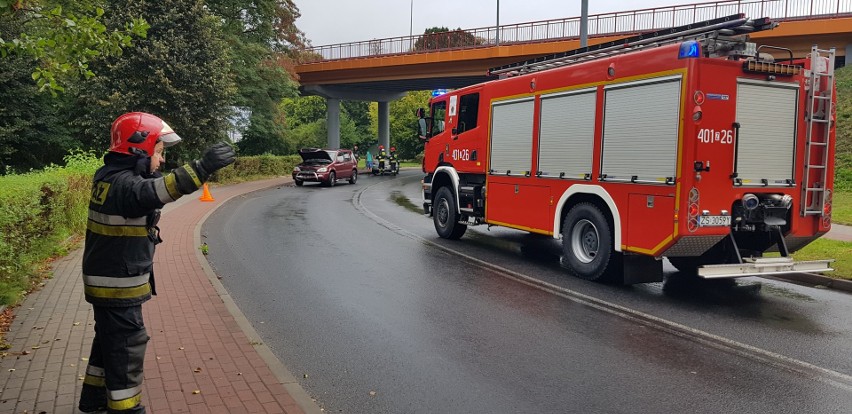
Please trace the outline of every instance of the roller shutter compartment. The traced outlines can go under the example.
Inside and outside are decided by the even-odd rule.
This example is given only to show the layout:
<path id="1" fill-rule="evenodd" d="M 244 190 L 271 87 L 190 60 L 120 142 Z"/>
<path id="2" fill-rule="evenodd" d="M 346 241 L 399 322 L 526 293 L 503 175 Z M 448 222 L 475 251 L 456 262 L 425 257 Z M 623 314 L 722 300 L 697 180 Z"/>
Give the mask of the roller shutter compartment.
<path id="1" fill-rule="evenodd" d="M 738 80 L 736 119 L 740 126 L 737 143 L 736 168 L 737 177 L 745 185 L 788 185 L 788 180 L 794 179 L 794 164 L 797 118 L 798 87 L 794 84 L 742 80 Z"/>
<path id="2" fill-rule="evenodd" d="M 520 176 L 531 174 L 532 150 L 532 139 L 534 108 L 534 98 L 502 102 L 493 104 L 491 118 L 491 147 L 489 168 L 492 174 Z"/>
<path id="3" fill-rule="evenodd" d="M 541 96 L 541 112 L 539 140 L 540 144 L 538 169 L 543 177 L 582 179 L 591 174 L 594 142 L 596 90 L 587 90 L 551 95 Z"/>
<path id="4" fill-rule="evenodd" d="M 602 161 L 601 171 L 609 181 L 630 181 L 660 183 L 673 183 L 676 171 L 679 132 L 680 127 L 681 89 L 681 76 L 675 76 L 609 86 L 605 93 L 605 100 Z"/>

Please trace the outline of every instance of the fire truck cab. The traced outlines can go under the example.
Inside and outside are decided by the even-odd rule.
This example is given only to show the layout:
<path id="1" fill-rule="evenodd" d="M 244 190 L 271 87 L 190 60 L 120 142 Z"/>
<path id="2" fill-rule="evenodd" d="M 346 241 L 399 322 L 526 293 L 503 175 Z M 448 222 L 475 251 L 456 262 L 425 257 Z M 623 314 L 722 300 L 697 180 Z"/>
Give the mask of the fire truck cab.
<path id="1" fill-rule="evenodd" d="M 835 128 L 834 51 L 814 48 L 807 59 L 775 59 L 765 51 L 780 48 L 755 47 L 746 34 L 778 25 L 768 19 L 750 20 L 739 14 L 491 69 L 499 79 L 453 91 L 431 99 L 429 111 L 422 111 L 421 134 L 426 141 L 423 163 L 423 207 L 441 238 L 459 239 L 470 225 L 498 225 L 562 239 L 562 265 L 575 275 L 588 280 L 636 283 L 662 280 L 663 256 L 682 272 L 706 278 L 726 278 L 789 272 L 830 270 L 830 261 L 795 262 L 788 256 L 830 230 Z M 767 251 L 780 251 L 780 257 L 764 258 Z"/>

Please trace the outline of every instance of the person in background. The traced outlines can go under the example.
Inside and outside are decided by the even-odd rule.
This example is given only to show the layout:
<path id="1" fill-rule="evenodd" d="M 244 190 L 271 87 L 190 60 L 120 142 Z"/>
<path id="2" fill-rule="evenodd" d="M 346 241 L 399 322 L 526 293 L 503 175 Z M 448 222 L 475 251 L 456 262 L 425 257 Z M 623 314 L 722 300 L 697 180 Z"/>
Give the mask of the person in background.
<path id="1" fill-rule="evenodd" d="M 366 165 L 367 169 L 372 169 L 373 163 L 372 155 L 369 149 L 366 152 Z"/>
<path id="2" fill-rule="evenodd" d="M 395 174 L 399 173 L 399 162 L 396 153 L 396 148 L 393 146 L 391 146 L 390 149 L 388 157 L 389 157 L 390 166 L 390 170 Z"/>
<path id="3" fill-rule="evenodd" d="M 353 155 L 355 159 L 356 167 L 357 169 L 360 159 L 359 150 L 357 145 L 354 145 L 353 151 Z"/>
<path id="4" fill-rule="evenodd" d="M 93 305 L 95 332 L 78 407 L 80 411 L 137 414 L 146 412 L 141 403 L 144 355 L 149 338 L 144 325 L 141 305 L 156 294 L 153 264 L 155 245 L 161 242 L 158 223 L 162 206 L 197 190 L 213 173 L 235 161 L 235 152 L 227 143 L 218 143 L 207 149 L 201 159 L 192 161 L 164 176 L 158 170 L 165 160 L 164 149 L 180 142 L 181 138 L 161 119 L 148 113 L 134 112 L 119 116 L 111 126 L 109 151 L 104 157 L 104 165 L 94 173 L 88 217 L 82 268 L 85 300 Z"/>

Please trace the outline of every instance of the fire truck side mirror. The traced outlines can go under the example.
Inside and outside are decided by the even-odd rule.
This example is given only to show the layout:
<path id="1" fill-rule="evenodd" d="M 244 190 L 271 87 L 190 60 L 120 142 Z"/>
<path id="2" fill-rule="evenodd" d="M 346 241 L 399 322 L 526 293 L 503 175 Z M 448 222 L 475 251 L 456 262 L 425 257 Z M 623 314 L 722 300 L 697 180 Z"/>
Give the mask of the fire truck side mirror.
<path id="1" fill-rule="evenodd" d="M 428 140 L 428 134 L 427 136 L 428 131 L 426 119 L 422 117 L 418 119 L 418 123 L 417 127 L 418 133 L 419 138 L 423 140 Z"/>

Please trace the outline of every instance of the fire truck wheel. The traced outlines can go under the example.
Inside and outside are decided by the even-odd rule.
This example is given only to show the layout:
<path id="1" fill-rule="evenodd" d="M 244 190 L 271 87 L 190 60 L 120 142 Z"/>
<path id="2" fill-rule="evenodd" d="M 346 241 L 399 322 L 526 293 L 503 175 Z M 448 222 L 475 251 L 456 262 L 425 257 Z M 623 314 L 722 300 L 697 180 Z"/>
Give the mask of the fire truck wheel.
<path id="1" fill-rule="evenodd" d="M 604 214 L 595 205 L 588 203 L 581 203 L 571 209 L 567 215 L 562 228 L 563 242 L 563 253 L 561 264 L 575 275 L 583 279 L 594 281 L 607 281 L 612 280 L 609 276 L 616 272 L 607 272 L 608 268 L 614 264 L 616 255 L 613 249 L 612 231 Z"/>
<path id="2" fill-rule="evenodd" d="M 455 209 L 455 203 L 454 196 L 447 186 L 439 188 L 434 200 L 433 222 L 438 235 L 443 238 L 455 240 L 460 238 L 465 233 L 467 226 L 458 222 L 459 216 Z"/>

